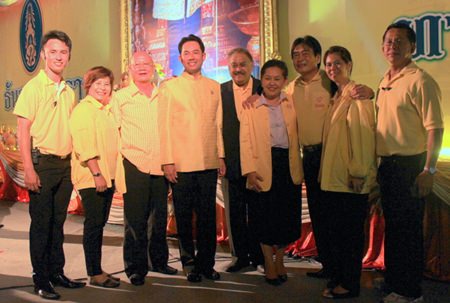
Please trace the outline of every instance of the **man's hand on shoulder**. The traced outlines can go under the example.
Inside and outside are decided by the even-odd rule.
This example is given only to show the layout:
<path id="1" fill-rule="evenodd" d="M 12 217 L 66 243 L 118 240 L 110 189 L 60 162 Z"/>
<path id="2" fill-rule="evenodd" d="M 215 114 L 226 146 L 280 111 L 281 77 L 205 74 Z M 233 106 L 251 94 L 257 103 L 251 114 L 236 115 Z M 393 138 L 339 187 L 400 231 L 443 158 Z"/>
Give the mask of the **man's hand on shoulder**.
<path id="1" fill-rule="evenodd" d="M 260 95 L 256 94 L 254 94 L 246 99 L 242 104 L 242 105 L 244 109 L 248 109 L 254 106 L 254 103 L 259 99 Z"/>
<path id="2" fill-rule="evenodd" d="M 358 100 L 362 100 L 373 99 L 375 96 L 374 91 L 369 87 L 365 85 L 361 84 L 356 84 L 352 90 L 351 90 L 350 94 L 352 98 Z"/>

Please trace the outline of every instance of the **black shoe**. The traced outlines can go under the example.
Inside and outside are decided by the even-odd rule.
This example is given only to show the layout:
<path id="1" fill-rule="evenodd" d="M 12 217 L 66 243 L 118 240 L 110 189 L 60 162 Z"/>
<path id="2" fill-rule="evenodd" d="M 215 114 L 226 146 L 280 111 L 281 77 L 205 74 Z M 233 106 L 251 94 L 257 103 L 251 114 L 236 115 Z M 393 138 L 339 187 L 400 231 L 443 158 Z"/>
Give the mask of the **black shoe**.
<path id="1" fill-rule="evenodd" d="M 278 279 L 279 279 L 281 283 L 287 282 L 288 278 L 288 275 L 286 274 L 281 274 L 283 275 L 278 275 Z"/>
<path id="2" fill-rule="evenodd" d="M 153 268 L 152 272 L 156 272 L 168 275 L 174 275 L 178 273 L 178 270 L 168 265 L 161 267 L 157 267 Z"/>
<path id="3" fill-rule="evenodd" d="M 195 269 L 192 269 L 187 275 L 187 280 L 194 283 L 201 282 L 202 280 L 202 278 L 199 272 Z"/>
<path id="4" fill-rule="evenodd" d="M 137 273 L 130 275 L 129 278 L 130 282 L 135 286 L 139 286 L 144 285 L 145 281 L 145 277 L 139 274 L 135 274 Z"/>
<path id="5" fill-rule="evenodd" d="M 53 286 L 61 286 L 61 287 L 73 289 L 85 287 L 86 283 L 73 280 L 70 279 L 63 274 L 57 274 L 50 277 L 50 282 L 51 282 Z"/>
<path id="6" fill-rule="evenodd" d="M 42 286 L 41 287 L 36 285 L 34 287 L 34 292 L 41 297 L 45 299 L 52 300 L 57 300 L 60 298 L 60 294 L 56 292 L 52 285 L 49 282 L 48 285 Z"/>
<path id="7" fill-rule="evenodd" d="M 234 263 L 226 269 L 226 272 L 232 273 L 237 272 L 244 268 L 248 267 L 250 265 L 249 261 L 244 259 L 238 258 L 235 263 Z"/>
<path id="8" fill-rule="evenodd" d="M 317 278 L 322 279 L 326 279 L 330 278 L 330 276 L 329 272 L 323 269 L 320 270 L 316 272 L 308 272 L 305 274 L 309 277 Z"/>
<path id="9" fill-rule="evenodd" d="M 213 269 L 210 270 L 201 272 L 203 273 L 202 274 L 206 279 L 213 280 L 219 280 L 220 278 L 220 274 L 216 271 Z"/>
<path id="10" fill-rule="evenodd" d="M 279 278 L 270 279 L 270 278 L 265 277 L 265 282 L 273 286 L 280 286 L 282 283 Z"/>
<path id="11" fill-rule="evenodd" d="M 330 290 L 328 293 L 324 294 L 323 293 L 323 297 L 330 299 L 343 299 L 354 298 L 359 296 L 359 291 L 350 291 L 343 293 L 336 293 L 332 291 L 334 290 Z"/>

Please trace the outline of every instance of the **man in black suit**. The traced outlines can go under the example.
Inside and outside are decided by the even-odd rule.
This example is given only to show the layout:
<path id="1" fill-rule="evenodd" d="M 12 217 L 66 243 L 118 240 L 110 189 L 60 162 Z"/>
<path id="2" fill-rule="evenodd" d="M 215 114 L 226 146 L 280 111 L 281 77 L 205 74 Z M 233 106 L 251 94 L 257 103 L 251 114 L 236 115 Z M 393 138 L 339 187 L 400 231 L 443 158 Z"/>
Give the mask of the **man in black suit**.
<path id="1" fill-rule="evenodd" d="M 221 84 L 221 91 L 223 111 L 223 137 L 225 152 L 225 160 L 227 171 L 225 176 L 228 183 L 229 201 L 228 208 L 231 236 L 233 247 L 232 255 L 237 259 L 225 270 L 228 272 L 236 272 L 252 264 L 255 267 L 264 263 L 262 254 L 256 234 L 254 223 L 257 215 L 257 208 L 255 208 L 256 199 L 255 192 L 246 189 L 246 178 L 241 176 L 240 153 L 239 139 L 240 115 L 242 108 L 242 102 L 255 93 L 260 85 L 260 81 L 252 77 L 251 73 L 253 69 L 253 58 L 246 48 L 235 48 L 228 53 L 228 64 L 229 70 L 232 80 Z"/>

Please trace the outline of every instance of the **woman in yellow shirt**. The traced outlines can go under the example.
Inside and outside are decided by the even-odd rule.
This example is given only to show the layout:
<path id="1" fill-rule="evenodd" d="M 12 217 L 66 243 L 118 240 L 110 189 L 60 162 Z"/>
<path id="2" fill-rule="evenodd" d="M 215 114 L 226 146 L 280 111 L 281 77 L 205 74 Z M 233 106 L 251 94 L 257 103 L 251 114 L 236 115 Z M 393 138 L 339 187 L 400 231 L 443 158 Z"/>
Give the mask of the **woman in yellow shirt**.
<path id="1" fill-rule="evenodd" d="M 368 203 L 368 194 L 375 180 L 376 169 L 375 154 L 375 122 L 374 105 L 371 100 L 356 100 L 349 95 L 355 84 L 350 78 L 353 63 L 350 52 L 341 46 L 333 46 L 325 54 L 324 59 L 325 69 L 328 76 L 337 86 L 337 90 L 333 97 L 324 123 L 323 138 L 323 146 L 319 179 L 323 193 L 323 200 L 325 208 L 323 221 L 329 234 L 331 254 L 331 279 L 323 293 L 324 297 L 335 299 L 348 298 L 359 296 L 364 239 L 364 223 L 367 215 Z"/>
<path id="2" fill-rule="evenodd" d="M 301 217 L 301 184 L 303 177 L 299 143 L 297 131 L 297 123 L 293 100 L 282 92 L 287 80 L 288 69 L 285 63 L 278 60 L 268 60 L 261 69 L 261 83 L 263 90 L 262 96 L 256 101 L 252 107 L 242 112 L 240 128 L 240 147 L 242 175 L 247 176 L 247 188 L 258 192 L 258 202 L 259 208 L 256 223 L 258 227 L 258 235 L 265 261 L 266 282 L 273 285 L 279 285 L 287 280 L 287 272 L 283 262 L 285 247 L 300 237 Z M 273 260 L 275 250 L 275 263 Z"/>
<path id="3" fill-rule="evenodd" d="M 83 242 L 87 272 L 90 277 L 90 284 L 107 288 L 114 288 L 120 285 L 119 279 L 104 272 L 101 266 L 101 258 L 103 229 L 107 221 L 115 188 L 114 182 L 117 171 L 119 140 L 119 134 L 109 105 L 114 77 L 112 72 L 107 68 L 101 66 L 90 69 L 84 76 L 84 85 L 87 95 L 75 108 L 70 119 L 70 129 L 73 141 L 72 168 L 72 181 L 81 196 L 85 214 Z"/>

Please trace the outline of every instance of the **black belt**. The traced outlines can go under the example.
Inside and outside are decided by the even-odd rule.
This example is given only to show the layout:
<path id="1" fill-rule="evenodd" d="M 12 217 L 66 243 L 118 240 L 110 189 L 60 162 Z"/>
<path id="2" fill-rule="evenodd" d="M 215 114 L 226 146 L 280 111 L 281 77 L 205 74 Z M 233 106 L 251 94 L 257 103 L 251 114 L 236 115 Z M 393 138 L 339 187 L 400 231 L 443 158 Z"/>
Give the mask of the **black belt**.
<path id="1" fill-rule="evenodd" d="M 420 161 L 425 155 L 426 157 L 426 152 L 422 153 L 414 155 L 409 155 L 405 156 L 401 155 L 381 156 L 381 161 L 386 162 L 411 162 Z"/>
<path id="2" fill-rule="evenodd" d="M 303 152 L 307 152 L 311 153 L 313 152 L 320 151 L 322 148 L 322 143 L 318 144 L 312 145 L 307 145 L 302 147 Z"/>
<path id="3" fill-rule="evenodd" d="M 50 154 L 42 154 L 41 152 L 40 157 L 50 159 L 55 159 L 66 160 L 70 160 L 71 158 L 71 154 L 66 155 L 62 156 Z"/>

